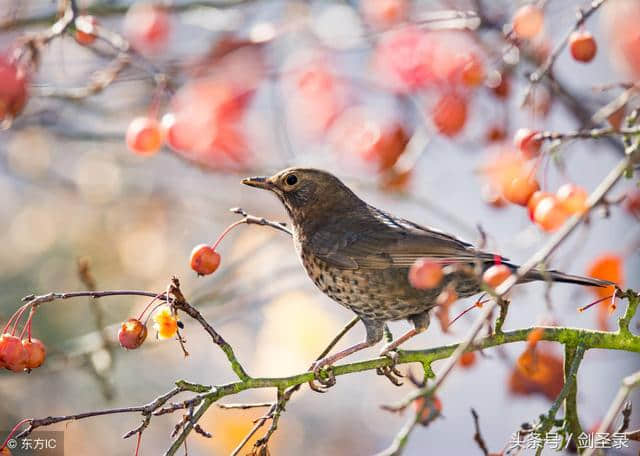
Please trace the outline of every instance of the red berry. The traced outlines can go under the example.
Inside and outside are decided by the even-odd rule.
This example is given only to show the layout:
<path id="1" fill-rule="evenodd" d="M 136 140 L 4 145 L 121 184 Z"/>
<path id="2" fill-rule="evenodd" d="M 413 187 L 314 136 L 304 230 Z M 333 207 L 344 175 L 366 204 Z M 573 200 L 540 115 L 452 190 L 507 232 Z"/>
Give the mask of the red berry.
<path id="1" fill-rule="evenodd" d="M 5 333 L 0 338 L 0 364 L 3 364 L 6 368 L 15 372 L 23 371 L 27 366 L 28 358 L 28 354 L 21 341 L 18 337 Z"/>
<path id="2" fill-rule="evenodd" d="M 220 264 L 221 258 L 219 254 L 209 245 L 201 244 L 195 247 L 192 251 L 190 261 L 191 268 L 200 275 L 209 275 L 216 271 Z"/>
<path id="3" fill-rule="evenodd" d="M 503 264 L 496 264 L 488 268 L 483 274 L 482 279 L 484 283 L 491 287 L 495 289 L 501 284 L 509 277 L 512 275 L 512 270 L 507 266 Z"/>
<path id="4" fill-rule="evenodd" d="M 554 231 L 564 224 L 566 220 L 570 215 L 568 211 L 559 203 L 556 197 L 552 196 L 548 196 L 540 200 L 536 206 L 534 212 L 534 221 L 544 230 L 550 232 Z"/>
<path id="5" fill-rule="evenodd" d="M 144 54 L 156 54 L 164 49 L 169 39 L 170 25 L 170 19 L 168 14 L 164 8 L 160 6 L 145 2 L 137 2 L 130 7 L 124 19 L 124 32 L 134 48 Z"/>
<path id="6" fill-rule="evenodd" d="M 154 154 L 161 148 L 163 137 L 159 122 L 155 119 L 150 117 L 137 117 L 130 122 L 126 134 L 126 142 L 129 149 L 138 155 L 149 156 Z"/>
<path id="7" fill-rule="evenodd" d="M 443 279 L 444 274 L 440 263 L 423 258 L 415 261 L 409 271 L 409 282 L 414 288 L 423 289 L 431 289 L 437 287 Z"/>
<path id="8" fill-rule="evenodd" d="M 441 133 L 448 136 L 453 136 L 460 132 L 466 123 L 467 115 L 467 102 L 462 96 L 452 93 L 446 93 L 439 99 L 432 112 L 432 120 L 437 130 Z"/>
<path id="9" fill-rule="evenodd" d="M 76 19 L 75 23 L 76 27 L 75 38 L 78 43 L 84 45 L 89 45 L 93 43 L 96 39 L 94 28 L 98 23 L 97 19 L 95 17 L 88 15 L 80 16 Z"/>
<path id="10" fill-rule="evenodd" d="M 569 183 L 560 187 L 556 193 L 556 197 L 559 203 L 571 214 L 582 214 L 587 208 L 586 201 L 588 197 L 588 193 L 584 189 L 573 184 Z"/>
<path id="11" fill-rule="evenodd" d="M 514 15 L 512 21 L 513 30 L 517 38 L 522 39 L 530 39 L 541 33 L 544 22 L 544 13 L 540 8 L 534 5 L 526 5 L 519 8 Z"/>
<path id="12" fill-rule="evenodd" d="M 569 42 L 569 46 L 572 57 L 579 62 L 590 62 L 595 57 L 597 50 L 597 44 L 592 34 L 587 31 L 575 31 L 570 35 Z"/>
<path id="13" fill-rule="evenodd" d="M 26 366 L 28 369 L 32 369 L 40 367 L 44 363 L 46 355 L 46 348 L 43 342 L 38 339 L 33 338 L 30 340 L 22 340 L 22 344 L 26 351 L 28 356 Z"/>
<path id="14" fill-rule="evenodd" d="M 538 157 L 541 146 L 541 141 L 534 138 L 539 132 L 531 130 L 527 128 L 519 128 L 514 135 L 514 144 L 521 152 L 524 158 L 530 159 Z"/>
<path id="15" fill-rule="evenodd" d="M 121 346 L 126 349 L 136 349 L 142 345 L 147 336 L 147 327 L 137 319 L 131 318 L 122 323 L 118 333 L 118 339 Z"/>
<path id="16" fill-rule="evenodd" d="M 495 96 L 502 99 L 505 99 L 510 95 L 511 85 L 509 77 L 506 74 L 502 73 L 499 80 L 496 85 L 491 85 L 491 89 Z"/>
<path id="17" fill-rule="evenodd" d="M 12 62 L 5 56 L 0 55 L 0 122 L 8 118 L 12 118 L 18 115 L 23 109 L 27 101 L 28 95 L 28 80 L 27 75 L 23 68 Z"/>

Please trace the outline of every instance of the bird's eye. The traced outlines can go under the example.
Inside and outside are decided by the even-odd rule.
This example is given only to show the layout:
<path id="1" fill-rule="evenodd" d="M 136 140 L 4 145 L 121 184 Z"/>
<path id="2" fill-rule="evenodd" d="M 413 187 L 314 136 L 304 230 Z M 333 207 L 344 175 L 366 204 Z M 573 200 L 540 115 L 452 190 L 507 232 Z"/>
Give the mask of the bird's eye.
<path id="1" fill-rule="evenodd" d="M 290 174 L 286 177 L 285 181 L 287 185 L 291 186 L 295 185 L 298 181 L 298 179 L 296 175 L 294 174 Z"/>

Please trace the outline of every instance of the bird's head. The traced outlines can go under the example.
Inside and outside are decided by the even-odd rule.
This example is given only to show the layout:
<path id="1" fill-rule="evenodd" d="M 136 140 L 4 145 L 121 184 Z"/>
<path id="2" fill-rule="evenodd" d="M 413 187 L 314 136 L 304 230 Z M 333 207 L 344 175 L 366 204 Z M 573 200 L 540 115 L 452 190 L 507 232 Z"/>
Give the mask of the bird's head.
<path id="1" fill-rule="evenodd" d="M 345 211 L 359 206 L 364 203 L 347 187 L 338 178 L 327 172 L 312 168 L 288 168 L 277 173 L 270 177 L 255 177 L 245 178 L 242 182 L 246 185 L 271 191 L 281 200 L 295 224 L 300 225 L 305 224 L 311 220 L 325 220 L 328 214 L 344 215 Z"/>

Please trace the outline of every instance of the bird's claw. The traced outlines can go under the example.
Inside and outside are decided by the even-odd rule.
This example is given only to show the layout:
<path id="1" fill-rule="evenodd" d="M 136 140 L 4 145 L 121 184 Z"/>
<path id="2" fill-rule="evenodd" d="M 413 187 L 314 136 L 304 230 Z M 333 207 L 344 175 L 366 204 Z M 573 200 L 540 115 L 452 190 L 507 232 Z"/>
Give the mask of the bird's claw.
<path id="1" fill-rule="evenodd" d="M 398 358 L 398 352 L 395 350 L 391 350 L 389 351 L 383 350 L 380 355 L 387 357 L 391 360 L 391 365 L 381 367 L 376 369 L 377 375 L 383 375 L 388 378 L 390 382 L 396 386 L 400 386 L 404 383 L 397 377 L 401 378 L 405 376 L 397 369 L 396 365 Z"/>
<path id="2" fill-rule="evenodd" d="M 324 360 L 318 360 L 308 369 L 314 373 L 314 379 L 308 382 L 310 388 L 314 391 L 320 393 L 325 393 L 328 389 L 336 384 L 336 378 L 331 365 L 327 364 Z"/>

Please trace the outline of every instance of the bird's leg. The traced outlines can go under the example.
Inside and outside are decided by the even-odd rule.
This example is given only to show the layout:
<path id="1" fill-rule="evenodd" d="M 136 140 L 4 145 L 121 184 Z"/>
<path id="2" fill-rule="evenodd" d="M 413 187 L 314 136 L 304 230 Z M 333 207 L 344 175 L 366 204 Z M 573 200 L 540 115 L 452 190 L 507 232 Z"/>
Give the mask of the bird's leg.
<path id="1" fill-rule="evenodd" d="M 311 389 L 317 392 L 324 392 L 325 389 L 335 384 L 335 377 L 330 369 L 328 379 L 323 379 L 320 375 L 320 371 L 325 368 L 331 366 L 336 362 L 352 354 L 364 349 L 372 346 L 379 342 L 383 336 L 383 323 L 374 322 L 362 319 L 364 325 L 367 333 L 366 341 L 356 344 L 341 351 L 333 355 L 325 357 L 315 362 L 311 365 L 310 370 L 313 371 L 315 378 L 323 387 L 316 386 L 313 381 L 309 382 Z"/>
<path id="2" fill-rule="evenodd" d="M 414 328 L 408 331 L 404 334 L 385 346 L 380 352 L 380 356 L 390 356 L 395 361 L 397 354 L 392 354 L 393 351 L 402 344 L 413 337 L 423 332 L 428 328 L 430 319 L 428 312 L 424 312 L 424 313 L 413 316 L 409 318 L 414 325 Z"/>
<path id="3" fill-rule="evenodd" d="M 378 375 L 384 375 L 390 382 L 396 386 L 400 386 L 404 383 L 397 377 L 405 377 L 396 367 L 396 359 L 392 358 L 392 365 L 380 367 L 375 370 Z M 385 323 L 384 328 L 384 336 L 387 343 L 391 343 L 393 340 L 393 336 L 388 326 Z"/>

